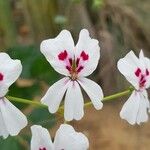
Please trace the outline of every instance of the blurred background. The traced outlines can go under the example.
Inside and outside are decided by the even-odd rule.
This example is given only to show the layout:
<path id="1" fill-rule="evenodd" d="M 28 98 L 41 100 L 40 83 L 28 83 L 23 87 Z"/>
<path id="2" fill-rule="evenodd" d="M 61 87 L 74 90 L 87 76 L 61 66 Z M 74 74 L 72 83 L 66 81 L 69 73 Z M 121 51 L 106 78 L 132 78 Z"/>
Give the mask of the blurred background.
<path id="1" fill-rule="evenodd" d="M 66 0 L 0 0 L 0 50 L 9 53 L 12 58 L 16 58 L 21 60 L 23 65 L 23 71 L 21 77 L 10 89 L 8 95 L 39 101 L 45 93 L 50 85 L 62 77 L 53 70 L 39 50 L 39 46 L 42 40 L 49 38 L 54 38 L 62 29 L 66 29 L 70 30 L 76 42 L 81 28 L 86 28 L 90 31 L 91 36 L 99 40 L 101 49 L 101 57 L 99 65 L 96 71 L 90 77 L 102 86 L 105 95 L 109 95 L 128 88 L 130 86 L 125 79 L 118 71 L 116 67 L 116 64 L 119 58 L 123 56 L 132 49 L 137 55 L 142 48 L 146 56 L 150 57 L 150 32 L 149 28 L 150 22 L 150 0 Z M 97 112 L 93 107 L 86 108 L 84 117 L 80 122 L 72 121 L 71 123 L 77 131 L 81 131 L 88 136 L 90 143 L 90 150 L 150 150 L 150 122 L 143 124 L 140 126 L 131 126 L 119 117 L 119 113 L 124 102 L 127 100 L 128 96 L 110 102 L 106 102 L 102 110 Z M 23 104 L 13 103 L 27 115 L 30 124 L 16 137 L 10 137 L 5 140 L 0 139 L 0 150 L 25 150 L 29 149 L 31 135 L 30 128 L 31 124 L 39 124 L 49 129 L 53 138 L 56 130 L 63 121 L 63 117 L 51 115 L 46 109 L 44 109 Z M 88 99 L 85 94 L 86 99 Z"/>

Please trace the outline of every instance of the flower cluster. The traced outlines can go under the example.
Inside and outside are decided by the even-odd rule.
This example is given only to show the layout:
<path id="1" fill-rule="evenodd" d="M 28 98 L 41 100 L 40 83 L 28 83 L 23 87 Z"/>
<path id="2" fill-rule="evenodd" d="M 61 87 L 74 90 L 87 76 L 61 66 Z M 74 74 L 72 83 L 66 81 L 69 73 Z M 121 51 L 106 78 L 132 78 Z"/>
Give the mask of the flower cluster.
<path id="1" fill-rule="evenodd" d="M 92 39 L 89 35 L 89 33 L 86 29 L 82 29 L 79 35 L 79 39 L 76 45 L 75 45 L 72 37 L 69 31 L 65 30 L 61 31 L 57 37 L 53 39 L 47 39 L 42 42 L 40 47 L 41 51 L 53 68 L 59 73 L 65 76 L 60 80 L 53 84 L 48 90 L 41 100 L 41 103 L 47 105 L 50 113 L 56 113 L 61 105 L 61 102 L 64 98 L 64 117 L 66 121 L 79 120 L 84 116 L 84 101 L 81 88 L 86 92 L 95 108 L 95 109 L 100 110 L 103 106 L 102 100 L 104 98 L 102 89 L 97 83 L 87 78 L 97 67 L 100 57 L 100 50 L 99 43 L 96 39 Z M 150 105 L 146 89 L 150 86 L 150 59 L 144 56 L 142 49 L 138 59 L 132 50 L 123 58 L 119 59 L 117 66 L 119 70 L 132 85 L 134 89 L 131 95 L 124 105 L 120 113 L 120 117 L 126 120 L 133 125 L 148 121 L 148 111 L 150 111 Z M 27 119 L 25 115 L 8 100 L 5 96 L 7 93 L 9 88 L 17 79 L 21 73 L 22 69 L 21 61 L 12 59 L 5 53 L 0 53 L 0 135 L 7 139 L 8 135 L 15 136 L 27 125 Z M 31 144 L 31 150 L 87 150 L 89 147 L 89 142 L 87 138 L 84 134 L 76 132 L 72 126 L 67 124 L 62 124 L 57 131 L 53 143 L 50 136 L 48 130 L 38 125 L 33 125 L 31 128 L 32 135 Z"/>

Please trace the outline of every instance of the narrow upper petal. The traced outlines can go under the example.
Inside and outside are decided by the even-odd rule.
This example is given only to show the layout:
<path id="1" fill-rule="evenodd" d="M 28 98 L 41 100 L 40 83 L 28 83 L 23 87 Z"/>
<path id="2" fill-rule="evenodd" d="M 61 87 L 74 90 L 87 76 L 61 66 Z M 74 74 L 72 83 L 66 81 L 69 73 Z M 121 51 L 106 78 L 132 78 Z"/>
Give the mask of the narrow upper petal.
<path id="1" fill-rule="evenodd" d="M 31 150 L 54 150 L 54 148 L 53 144 L 51 140 L 50 134 L 49 134 L 48 130 L 39 125 L 34 125 L 32 126 L 31 127 L 32 136 L 31 141 Z"/>
<path id="2" fill-rule="evenodd" d="M 7 93 L 9 86 L 15 82 L 20 75 L 22 71 L 22 66 L 20 60 L 14 60 L 10 58 L 8 54 L 4 53 L 0 53 L 0 97 L 6 96 L 4 95 Z"/>
<path id="3" fill-rule="evenodd" d="M 136 89 L 139 89 L 139 80 L 135 74 L 135 72 L 139 67 L 140 64 L 138 59 L 134 53 L 133 51 L 130 51 L 125 57 L 120 59 L 118 62 L 117 66 L 119 70 L 126 78 Z"/>
<path id="4" fill-rule="evenodd" d="M 80 71 L 79 76 L 87 76 L 91 74 L 96 68 L 98 64 L 100 57 L 100 49 L 98 40 L 94 39 L 92 39 L 89 35 L 89 34 L 88 30 L 85 29 L 81 30 L 81 31 L 79 35 L 79 39 L 77 45 L 76 44 L 75 57 L 76 59 L 80 60 L 79 62 L 79 66 L 81 66 L 84 68 Z"/>
<path id="5" fill-rule="evenodd" d="M 123 106 L 122 111 L 121 109 L 120 116 L 121 118 L 126 120 L 132 125 L 137 124 L 135 123 L 140 124 L 142 122 L 146 122 L 148 119 L 148 112 L 147 112 L 150 106 L 148 105 L 150 105 L 148 99 L 146 91 L 141 92 L 135 91 L 134 90 L 129 98 Z"/>
<path id="6" fill-rule="evenodd" d="M 67 58 L 73 58 L 74 56 L 74 42 L 71 35 L 69 31 L 65 30 L 64 30 L 60 32 L 60 33 L 57 37 L 53 39 L 49 39 L 42 41 L 40 48 L 42 53 L 43 53 L 47 60 L 52 66 L 55 70 L 61 74 L 69 76 L 69 72 L 66 68 L 69 62 L 68 61 L 69 59 Z"/>
<path id="7" fill-rule="evenodd" d="M 55 150 L 61 150 L 59 149 L 70 150 L 87 150 L 89 147 L 89 142 L 86 136 L 83 134 L 79 132 L 78 131 L 77 133 L 71 125 L 63 124 L 62 124 L 58 130 L 57 130 L 54 142 Z"/>
<path id="8" fill-rule="evenodd" d="M 91 80 L 86 78 L 79 78 L 78 83 L 79 81 L 79 83 L 86 92 L 87 94 L 90 98 L 95 108 L 98 110 L 102 108 L 103 104 L 101 101 L 103 98 L 104 97 L 103 92 L 101 88 L 98 84 Z"/>
<path id="9" fill-rule="evenodd" d="M 6 132 L 6 135 L 8 135 L 8 133 L 13 136 L 18 135 L 21 130 L 26 126 L 27 126 L 27 119 L 25 115 L 17 108 L 8 100 L 5 98 L 4 98 L 0 100 L 0 111 L 1 113 L 0 118 L 1 118 L 0 120 L 4 122 L 2 124 L 6 126 L 1 129 L 4 130 L 4 136 Z M 1 128 L 1 125 L 0 127 Z"/>
<path id="10" fill-rule="evenodd" d="M 66 77 L 62 79 L 53 84 L 48 90 L 44 97 L 41 100 L 42 103 L 47 105 L 50 112 L 51 113 L 55 113 L 58 109 L 64 95 L 66 91 L 66 90 L 68 87 L 70 80 L 68 77 Z"/>
<path id="11" fill-rule="evenodd" d="M 84 102 L 80 87 L 79 88 L 79 84 L 75 81 L 71 81 L 67 90 L 65 100 L 64 108 L 64 112 L 65 120 L 70 121 L 74 119 L 76 120 L 80 120 L 83 117 L 84 113 L 83 106 L 84 108 Z"/>

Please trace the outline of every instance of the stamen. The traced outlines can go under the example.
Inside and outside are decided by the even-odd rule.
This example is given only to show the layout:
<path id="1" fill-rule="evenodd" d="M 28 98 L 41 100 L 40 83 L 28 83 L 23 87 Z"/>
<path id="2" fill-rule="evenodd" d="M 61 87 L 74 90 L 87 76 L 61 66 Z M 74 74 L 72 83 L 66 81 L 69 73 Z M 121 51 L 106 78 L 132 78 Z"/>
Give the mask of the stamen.
<path id="1" fill-rule="evenodd" d="M 63 51 L 65 52 L 61 52 L 58 56 L 59 60 L 62 60 L 63 61 L 67 58 L 68 54 L 66 50 Z"/>
<path id="2" fill-rule="evenodd" d="M 84 67 L 82 66 L 81 66 L 77 69 L 78 74 Z"/>
<path id="3" fill-rule="evenodd" d="M 66 69 L 70 72 L 71 71 L 71 67 L 70 66 L 66 66 Z"/>
<path id="4" fill-rule="evenodd" d="M 69 58 L 69 62 L 72 67 L 73 60 L 72 62 L 72 58 Z"/>
<path id="5" fill-rule="evenodd" d="M 78 67 L 80 59 L 81 58 L 77 58 L 76 63 L 76 67 Z"/>
<path id="6" fill-rule="evenodd" d="M 2 73 L 0 73 L 0 81 L 2 81 L 4 77 Z"/>

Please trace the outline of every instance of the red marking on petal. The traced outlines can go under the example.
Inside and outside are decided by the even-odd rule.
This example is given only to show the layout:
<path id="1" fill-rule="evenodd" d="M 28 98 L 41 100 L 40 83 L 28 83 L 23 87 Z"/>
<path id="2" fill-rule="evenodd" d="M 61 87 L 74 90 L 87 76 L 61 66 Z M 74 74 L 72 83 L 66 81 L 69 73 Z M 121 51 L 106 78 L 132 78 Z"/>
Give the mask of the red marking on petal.
<path id="1" fill-rule="evenodd" d="M 148 77 L 149 73 L 148 69 L 146 69 L 146 70 L 146 74 Z"/>
<path id="2" fill-rule="evenodd" d="M 78 67 L 80 59 L 81 58 L 77 58 L 76 63 L 76 67 Z"/>
<path id="3" fill-rule="evenodd" d="M 2 81 L 4 77 L 2 73 L 0 73 L 0 81 Z"/>
<path id="4" fill-rule="evenodd" d="M 63 60 L 62 61 L 66 59 L 68 55 L 67 51 L 65 49 L 63 53 L 62 51 L 58 56 L 59 60 Z"/>
<path id="5" fill-rule="evenodd" d="M 39 150 L 47 150 L 45 147 L 43 148 L 39 148 Z"/>
<path id="6" fill-rule="evenodd" d="M 82 66 L 81 66 L 77 69 L 78 74 L 84 67 Z"/>
<path id="7" fill-rule="evenodd" d="M 141 69 L 139 68 L 135 71 L 135 74 L 138 78 L 141 72 Z"/>
<path id="8" fill-rule="evenodd" d="M 89 59 L 89 55 L 87 54 L 83 51 L 82 51 L 80 56 L 81 56 L 84 61 L 88 60 Z"/>

